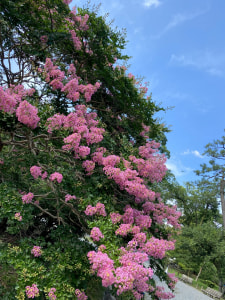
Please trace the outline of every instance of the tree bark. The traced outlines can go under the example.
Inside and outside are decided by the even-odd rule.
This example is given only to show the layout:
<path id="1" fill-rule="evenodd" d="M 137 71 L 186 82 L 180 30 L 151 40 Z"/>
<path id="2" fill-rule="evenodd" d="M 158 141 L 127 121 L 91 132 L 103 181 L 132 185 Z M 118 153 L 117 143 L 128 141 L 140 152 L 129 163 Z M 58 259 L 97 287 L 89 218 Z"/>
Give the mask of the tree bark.
<path id="1" fill-rule="evenodd" d="M 198 279 L 202 271 L 203 266 L 201 266 L 198 274 L 196 277 L 196 281 L 198 281 Z"/>

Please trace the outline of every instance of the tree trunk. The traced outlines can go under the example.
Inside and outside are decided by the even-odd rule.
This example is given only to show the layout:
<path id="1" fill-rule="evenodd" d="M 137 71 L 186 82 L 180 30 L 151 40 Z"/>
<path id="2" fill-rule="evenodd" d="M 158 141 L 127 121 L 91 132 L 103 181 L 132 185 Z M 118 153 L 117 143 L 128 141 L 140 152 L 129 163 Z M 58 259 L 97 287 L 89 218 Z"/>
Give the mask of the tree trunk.
<path id="1" fill-rule="evenodd" d="M 196 278 L 196 281 L 198 281 L 198 279 L 202 271 L 203 266 L 201 266 L 198 274 Z"/>
<path id="2" fill-rule="evenodd" d="M 224 193 L 224 189 L 225 185 L 224 174 L 220 182 L 220 191 L 221 205 L 222 211 L 223 223 L 223 227 L 225 230 L 225 204 Z"/>

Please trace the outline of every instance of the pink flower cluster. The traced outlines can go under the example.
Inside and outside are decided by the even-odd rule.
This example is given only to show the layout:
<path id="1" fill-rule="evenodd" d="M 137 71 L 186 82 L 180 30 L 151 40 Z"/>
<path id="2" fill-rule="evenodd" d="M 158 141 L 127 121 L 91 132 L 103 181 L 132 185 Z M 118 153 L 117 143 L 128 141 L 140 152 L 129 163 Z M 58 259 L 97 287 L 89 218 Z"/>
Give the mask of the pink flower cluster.
<path id="1" fill-rule="evenodd" d="M 95 167 L 95 162 L 94 162 L 90 160 L 87 160 L 82 163 L 82 167 L 86 169 L 85 170 L 87 173 L 87 175 L 92 175 L 93 173 L 93 171 Z"/>
<path id="2" fill-rule="evenodd" d="M 106 216 L 106 213 L 104 204 L 103 204 L 99 202 L 98 202 L 95 207 L 94 207 L 90 205 L 88 205 L 85 211 L 85 212 L 86 215 L 90 215 L 91 216 L 95 214 L 99 215 Z"/>
<path id="3" fill-rule="evenodd" d="M 160 143 L 158 143 L 153 140 L 154 141 L 147 142 L 146 145 L 142 146 L 139 147 L 139 152 L 140 156 L 147 159 L 151 158 L 153 154 L 157 152 L 159 147 L 160 147 Z"/>
<path id="4" fill-rule="evenodd" d="M 53 90 L 60 89 L 62 89 L 64 86 L 62 82 L 62 79 L 63 81 L 65 77 L 65 73 L 58 68 L 58 66 L 54 66 L 53 63 L 50 58 L 46 58 L 45 66 L 44 67 L 46 74 L 45 80 L 52 86 Z"/>
<path id="5" fill-rule="evenodd" d="M 38 257 L 42 255 L 42 251 L 40 246 L 34 246 L 31 251 L 31 255 L 32 254 L 36 257 Z"/>
<path id="6" fill-rule="evenodd" d="M 102 253 L 101 251 L 96 252 L 94 251 L 90 251 L 87 255 L 90 263 L 92 264 L 92 270 L 97 272 L 97 276 L 101 277 L 103 282 L 102 283 L 104 287 L 110 286 L 114 281 L 114 277 L 112 273 L 112 270 L 114 270 L 114 264 L 113 260 L 110 259 L 106 253 Z"/>
<path id="7" fill-rule="evenodd" d="M 12 94 L 11 96 L 9 90 L 5 90 L 5 92 L 1 86 L 0 88 L 0 110 L 5 111 L 3 112 L 11 113 L 11 114 L 15 112 L 15 108 L 17 104 L 17 100 Z"/>
<path id="8" fill-rule="evenodd" d="M 165 252 L 168 250 L 174 250 L 174 242 L 161 239 L 158 239 L 154 237 L 153 237 L 143 246 L 142 250 L 146 252 L 149 256 L 153 256 L 153 257 L 161 259 L 164 257 L 165 257 Z"/>
<path id="9" fill-rule="evenodd" d="M 164 176 L 165 176 L 167 169 L 165 165 L 166 159 L 166 158 L 164 154 L 152 154 L 150 157 L 150 154 L 145 153 L 146 148 L 145 150 L 141 150 L 142 155 L 148 156 L 149 158 L 147 159 L 137 158 L 134 156 L 130 156 L 129 158 L 136 166 L 138 170 L 140 176 L 141 176 L 148 179 L 152 182 L 157 182 L 161 181 Z"/>
<path id="10" fill-rule="evenodd" d="M 67 202 L 73 199 L 75 200 L 76 198 L 76 196 L 68 194 L 65 196 L 65 202 Z"/>
<path id="11" fill-rule="evenodd" d="M 44 72 L 41 70 L 38 71 L 44 74 L 46 82 L 51 86 L 52 86 L 53 90 L 58 89 L 67 94 L 67 98 L 75 102 L 80 98 L 80 94 L 83 94 L 86 102 L 90 101 L 92 96 L 99 88 L 101 84 L 98 82 L 95 83 L 95 85 L 90 84 L 84 85 L 79 83 L 79 77 L 75 73 L 75 67 L 70 66 L 70 69 L 68 71 L 68 75 L 70 75 L 72 71 L 72 76 L 66 77 L 64 72 L 60 70 L 58 66 L 54 66 L 54 65 L 50 58 L 47 58 L 44 68 Z M 80 39 L 76 34 L 75 30 L 70 30 L 75 48 L 80 51 L 82 45 Z M 65 86 L 64 84 L 65 81 Z"/>
<path id="12" fill-rule="evenodd" d="M 86 300 L 89 298 L 84 294 L 86 293 L 82 292 L 78 289 L 76 289 L 75 292 L 75 294 L 78 300 Z"/>
<path id="13" fill-rule="evenodd" d="M 178 278 L 176 278 L 174 273 L 167 273 L 168 276 L 170 280 L 170 283 L 168 285 L 173 291 L 175 287 L 175 286 L 178 281 Z"/>
<path id="14" fill-rule="evenodd" d="M 160 299 L 171 299 L 175 297 L 175 295 L 170 292 L 165 292 L 165 291 L 164 287 L 157 286 L 156 291 L 153 293 Z"/>
<path id="15" fill-rule="evenodd" d="M 142 136 L 146 139 L 147 139 L 150 137 L 147 135 L 150 131 L 150 126 L 147 126 L 142 123 L 143 131 L 139 134 Z"/>
<path id="16" fill-rule="evenodd" d="M 94 241 L 98 241 L 101 239 L 99 238 L 104 238 L 104 236 L 98 227 L 94 227 L 91 231 L 90 236 Z"/>
<path id="17" fill-rule="evenodd" d="M 97 272 L 97 274 L 102 280 L 102 286 L 107 287 L 114 284 L 117 289 L 117 293 L 118 295 L 126 291 L 131 290 L 137 296 L 136 299 L 141 299 L 141 293 L 149 290 L 148 284 L 148 280 L 153 277 L 153 272 L 151 268 L 146 268 L 141 264 L 149 258 L 146 254 L 137 252 L 130 252 L 122 248 L 122 254 L 119 260 L 121 264 L 121 267 L 114 268 L 114 262 L 109 258 L 107 254 L 100 251 L 96 252 L 92 251 L 88 253 L 89 260 L 92 265 L 92 270 Z"/>
<path id="18" fill-rule="evenodd" d="M 49 178 L 49 180 L 54 181 L 56 180 L 58 183 L 61 183 L 63 178 L 62 174 L 57 172 L 55 172 L 51 174 Z"/>
<path id="19" fill-rule="evenodd" d="M 22 221 L 22 215 L 21 217 L 20 212 L 16 213 L 15 214 L 15 219 L 19 221 Z"/>
<path id="20" fill-rule="evenodd" d="M 47 178 L 47 172 L 43 172 L 42 174 L 42 170 L 41 167 L 36 166 L 32 166 L 30 169 L 30 171 L 31 175 L 35 178 L 33 179 L 38 179 L 36 178 L 41 177 L 43 179 Z"/>
<path id="21" fill-rule="evenodd" d="M 32 286 L 26 286 L 26 296 L 29 298 L 34 298 L 38 296 L 39 296 L 39 289 L 38 289 L 36 284 L 32 284 Z"/>
<path id="22" fill-rule="evenodd" d="M 74 43 L 74 48 L 79 51 L 80 49 L 81 51 L 82 44 L 79 37 L 77 36 L 75 31 L 73 30 L 70 31 L 72 37 L 73 45 Z"/>
<path id="23" fill-rule="evenodd" d="M 33 129 L 37 127 L 37 125 L 40 120 L 40 119 L 37 114 L 38 113 L 38 109 L 25 100 L 21 102 L 16 110 L 16 115 L 18 118 L 19 122 L 20 122 L 29 127 Z"/>
<path id="24" fill-rule="evenodd" d="M 48 294 L 49 299 L 51 300 L 55 300 L 57 298 L 55 294 L 53 294 L 57 291 L 56 290 L 55 288 L 51 288 L 49 293 Z"/>
<path id="25" fill-rule="evenodd" d="M 22 200 L 24 204 L 28 204 L 31 203 L 34 196 L 34 194 L 30 192 L 28 194 L 24 194 L 22 197 Z"/>
<path id="26" fill-rule="evenodd" d="M 121 224 L 117 230 L 116 230 L 115 234 L 118 235 L 125 236 L 129 233 L 131 232 L 131 226 L 132 228 L 131 224 Z"/>
<path id="27" fill-rule="evenodd" d="M 90 102 L 92 95 L 99 89 L 100 85 L 99 81 L 95 83 L 95 85 L 90 84 L 86 85 L 80 84 L 79 83 L 77 78 L 73 78 L 75 79 L 72 79 L 61 89 L 62 91 L 67 93 L 67 98 L 73 101 L 73 102 L 77 101 L 80 97 L 80 93 L 84 94 L 84 96 L 86 100 L 86 102 Z"/>
<path id="28" fill-rule="evenodd" d="M 113 224 L 115 224 L 119 222 L 121 222 L 119 221 L 123 218 L 122 217 L 119 213 L 110 213 L 110 217 Z"/>
<path id="29" fill-rule="evenodd" d="M 87 24 L 88 18 L 89 20 L 89 15 L 87 14 L 83 15 L 85 16 L 77 15 L 76 11 L 76 7 L 75 9 L 74 7 L 71 13 L 71 17 L 73 21 L 73 23 L 71 24 L 75 25 L 75 22 L 79 24 L 76 24 L 76 28 L 78 28 L 78 30 L 82 30 L 84 31 L 88 30 L 89 26 Z"/>
<path id="30" fill-rule="evenodd" d="M 63 0 L 63 2 L 67 5 L 68 5 L 73 1 L 71 0 Z"/>
<path id="31" fill-rule="evenodd" d="M 106 131 L 102 128 L 95 127 L 98 125 L 98 121 L 96 119 L 96 113 L 87 113 L 85 105 L 76 105 L 75 107 L 76 111 L 71 113 L 67 116 L 59 115 L 60 114 L 55 115 L 47 120 L 48 131 L 50 134 L 53 130 L 57 130 L 62 127 L 66 129 L 69 129 L 73 131 L 73 133 L 63 139 L 65 144 L 62 148 L 67 151 L 75 151 L 75 158 L 83 157 L 83 158 L 90 154 L 90 150 L 89 146 L 80 145 L 81 141 L 86 141 L 87 145 L 98 143 L 103 140 L 103 133 Z M 83 165 L 83 166 L 90 175 L 93 171 L 94 165 L 94 161 L 92 162 L 89 161 Z"/>
<path id="32" fill-rule="evenodd" d="M 180 228 L 179 219 L 180 215 L 181 217 L 181 212 L 177 211 L 176 208 L 178 207 L 174 206 L 170 207 L 170 206 L 165 205 L 159 197 L 158 199 L 159 203 L 145 202 L 142 206 L 144 213 L 148 214 L 151 212 L 153 212 L 153 220 L 159 224 L 163 224 L 165 221 L 166 220 L 168 224 L 172 225 L 175 228 Z"/>
<path id="33" fill-rule="evenodd" d="M 34 88 L 25 90 L 23 86 L 21 85 L 16 85 L 18 86 L 11 85 L 10 88 L 4 89 L 1 86 L 0 89 L 0 110 L 1 110 L 8 113 L 14 113 L 16 109 L 16 105 L 20 103 L 24 97 L 28 96 L 32 96 L 32 94 L 36 91 L 33 89 Z"/>

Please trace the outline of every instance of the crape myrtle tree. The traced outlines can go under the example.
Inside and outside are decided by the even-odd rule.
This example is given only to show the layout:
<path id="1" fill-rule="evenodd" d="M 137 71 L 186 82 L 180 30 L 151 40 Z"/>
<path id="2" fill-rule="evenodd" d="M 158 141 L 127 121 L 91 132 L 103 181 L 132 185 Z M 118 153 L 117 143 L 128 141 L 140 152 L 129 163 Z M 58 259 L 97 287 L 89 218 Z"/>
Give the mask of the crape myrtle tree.
<path id="1" fill-rule="evenodd" d="M 162 180 L 166 173 L 165 160 L 165 128 L 156 121 L 154 114 L 161 109 L 146 94 L 148 89 L 131 74 L 127 74 L 126 69 L 115 62 L 128 58 L 120 53 L 125 45 L 124 34 L 112 29 L 96 11 L 87 8 L 70 10 L 68 5 L 70 1 L 52 0 L 3 1 L 0 7 L 0 58 L 1 62 L 0 111 L 1 132 L 0 139 L 0 209 L 0 245 L 1 249 L 0 264 L 0 299 L 25 299 L 29 298 L 46 299 L 101 299 L 106 289 L 110 288 L 117 299 L 142 299 L 144 291 L 150 293 L 153 299 L 168 299 L 174 296 L 155 284 L 153 273 L 166 282 L 172 291 L 176 280 L 172 274 L 166 274 L 164 270 L 166 251 L 174 249 L 173 231 L 179 227 L 176 207 L 167 205 L 153 187 Z M 150 265 L 143 265 L 148 260 Z"/>

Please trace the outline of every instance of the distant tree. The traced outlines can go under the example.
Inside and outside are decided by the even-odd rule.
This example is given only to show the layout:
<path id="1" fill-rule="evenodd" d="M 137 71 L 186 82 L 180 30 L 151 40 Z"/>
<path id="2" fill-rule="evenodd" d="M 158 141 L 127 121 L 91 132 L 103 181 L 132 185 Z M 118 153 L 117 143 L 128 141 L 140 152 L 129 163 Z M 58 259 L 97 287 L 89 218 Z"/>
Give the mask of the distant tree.
<path id="1" fill-rule="evenodd" d="M 210 222 L 192 226 L 186 226 L 182 229 L 182 233 L 177 238 L 176 249 L 171 253 L 176 259 L 179 265 L 183 268 L 191 271 L 196 274 L 196 279 L 197 281 L 203 269 L 206 268 L 209 263 L 213 264 L 217 272 L 214 275 L 214 280 L 219 278 L 219 285 L 223 281 L 224 275 L 225 261 L 224 257 L 225 249 L 225 243 L 223 230 L 211 222 Z"/>
<path id="2" fill-rule="evenodd" d="M 185 189 L 180 190 L 180 194 L 177 194 L 177 202 L 178 208 L 182 210 L 182 214 L 181 221 L 183 225 L 200 225 L 210 221 L 221 222 L 221 217 L 219 211 L 219 204 L 217 199 L 218 195 L 218 188 L 215 182 L 207 181 L 209 180 L 201 179 L 203 180 L 192 182 L 187 182 L 185 185 Z"/>
<path id="3" fill-rule="evenodd" d="M 220 140 L 216 140 L 212 143 L 210 143 L 205 146 L 206 151 L 205 149 L 204 155 L 206 155 L 210 158 L 208 166 L 207 164 L 202 164 L 200 170 L 195 171 L 197 175 L 199 175 L 217 182 L 218 186 L 218 194 L 220 198 L 221 204 L 223 223 L 223 227 L 225 230 L 225 199 L 224 195 L 225 191 L 224 192 L 225 186 L 225 136 L 222 136 Z"/>

